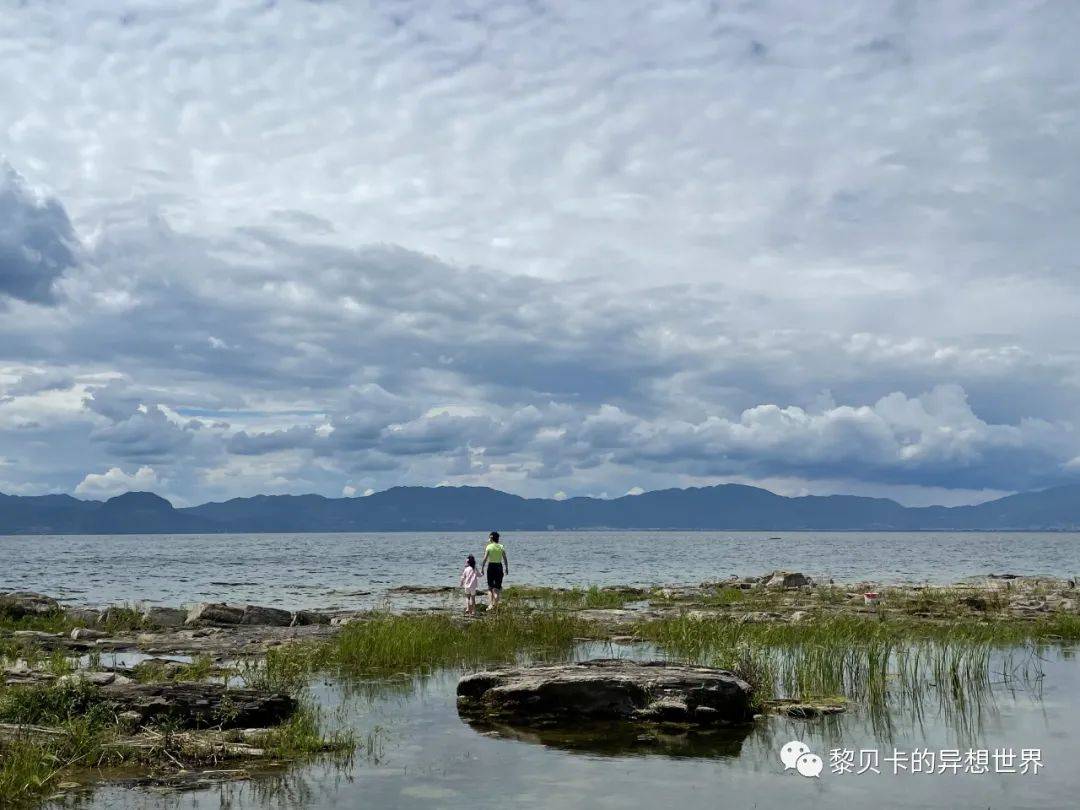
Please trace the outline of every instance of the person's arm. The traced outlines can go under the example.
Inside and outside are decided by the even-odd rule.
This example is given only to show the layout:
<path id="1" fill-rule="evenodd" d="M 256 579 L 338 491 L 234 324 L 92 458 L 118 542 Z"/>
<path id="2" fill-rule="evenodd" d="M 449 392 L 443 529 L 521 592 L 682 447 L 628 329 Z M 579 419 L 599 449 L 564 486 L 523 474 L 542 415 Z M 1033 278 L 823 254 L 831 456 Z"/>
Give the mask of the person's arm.
<path id="1" fill-rule="evenodd" d="M 480 571 L 482 575 L 483 574 L 487 564 L 488 560 L 488 554 L 486 550 L 481 563 Z"/>
<path id="2" fill-rule="evenodd" d="M 509 575 L 509 564 L 508 555 L 504 548 L 503 555 L 503 563 L 504 573 Z"/>

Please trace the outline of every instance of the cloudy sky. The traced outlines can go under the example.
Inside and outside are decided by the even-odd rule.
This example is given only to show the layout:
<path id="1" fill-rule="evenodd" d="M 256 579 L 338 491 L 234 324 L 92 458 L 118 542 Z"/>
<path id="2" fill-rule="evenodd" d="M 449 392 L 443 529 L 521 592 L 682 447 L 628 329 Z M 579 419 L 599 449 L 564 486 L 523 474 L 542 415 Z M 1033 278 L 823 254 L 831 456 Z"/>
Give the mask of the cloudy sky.
<path id="1" fill-rule="evenodd" d="M 105 497 L 130 489 L 152 489 L 184 504 L 267 491 L 357 495 L 398 484 L 484 484 L 531 496 L 597 495 L 734 480 L 785 492 L 886 494 L 908 504 L 977 502 L 998 494 L 1080 480 L 1080 68 L 1080 5 L 1062 2 L 552 2 L 548 0 L 308 2 L 0 2 L 0 492 Z"/>

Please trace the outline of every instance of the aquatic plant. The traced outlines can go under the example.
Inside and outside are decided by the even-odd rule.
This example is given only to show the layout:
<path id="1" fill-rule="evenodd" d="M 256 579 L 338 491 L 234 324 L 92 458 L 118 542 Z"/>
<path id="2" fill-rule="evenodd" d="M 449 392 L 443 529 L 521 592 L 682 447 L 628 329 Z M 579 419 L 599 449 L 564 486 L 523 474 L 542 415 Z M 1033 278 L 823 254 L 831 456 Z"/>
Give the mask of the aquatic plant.
<path id="1" fill-rule="evenodd" d="M 950 624 L 845 616 L 811 617 L 795 624 L 761 623 L 686 615 L 640 623 L 635 632 L 672 655 L 689 661 L 731 669 L 746 678 L 754 688 L 755 699 L 760 705 L 777 696 L 811 700 L 831 695 L 845 695 L 867 709 L 877 732 L 888 735 L 893 708 L 919 719 L 930 701 L 960 733 L 973 731 L 991 692 L 991 676 L 1033 682 L 1041 678 L 1037 646 L 1075 637 L 1080 625 L 1069 616 L 1052 617 L 1040 622 L 957 622 Z"/>

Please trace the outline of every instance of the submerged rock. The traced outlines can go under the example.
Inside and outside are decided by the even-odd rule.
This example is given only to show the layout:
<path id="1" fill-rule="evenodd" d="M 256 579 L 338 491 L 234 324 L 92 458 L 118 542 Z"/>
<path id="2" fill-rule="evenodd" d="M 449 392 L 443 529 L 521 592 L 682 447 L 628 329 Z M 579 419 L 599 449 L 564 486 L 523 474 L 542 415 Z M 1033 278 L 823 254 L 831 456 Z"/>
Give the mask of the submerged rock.
<path id="1" fill-rule="evenodd" d="M 26 591 L 17 591 L 0 594 L 0 613 L 14 619 L 18 619 L 29 616 L 45 616 L 58 613 L 62 610 L 57 600 L 51 597 L 34 592 Z"/>
<path id="2" fill-rule="evenodd" d="M 810 702 L 794 700 L 775 700 L 770 702 L 769 708 L 776 713 L 784 715 L 793 719 L 799 719 L 808 720 L 846 712 L 846 705 L 844 701 L 840 700 Z"/>
<path id="3" fill-rule="evenodd" d="M 467 675 L 460 680 L 457 689 L 459 712 L 462 716 L 521 725 L 569 725 L 609 721 L 674 724 L 706 728 L 752 720 L 751 687 L 731 672 L 709 668 L 674 665 L 663 662 L 640 662 L 612 659 L 599 659 L 586 662 L 494 670 Z"/>

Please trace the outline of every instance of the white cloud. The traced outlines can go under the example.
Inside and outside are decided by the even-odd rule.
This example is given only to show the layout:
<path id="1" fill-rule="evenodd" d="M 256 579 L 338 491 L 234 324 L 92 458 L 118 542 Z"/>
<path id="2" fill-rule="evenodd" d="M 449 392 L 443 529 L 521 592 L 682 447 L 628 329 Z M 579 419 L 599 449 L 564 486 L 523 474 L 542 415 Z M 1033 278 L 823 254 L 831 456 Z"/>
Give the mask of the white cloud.
<path id="1" fill-rule="evenodd" d="M 153 467 L 188 501 L 266 491 L 359 492 L 401 483 L 480 483 L 537 495 L 612 492 L 723 480 L 780 481 L 792 491 L 855 490 L 947 499 L 1075 479 L 1080 378 L 1080 288 L 1075 278 L 1080 82 L 1073 65 L 1080 18 L 1066 4 L 1006 5 L 991 12 L 963 3 L 890 10 L 859 3 L 837 18 L 795 5 L 633 1 L 564 5 L 493 3 L 463 15 L 451 4 L 234 4 L 197 0 L 167 11 L 143 3 L 122 15 L 102 0 L 72 6 L 24 4 L 1 17 L 0 149 L 29 180 L 0 179 L 0 399 L 0 444 L 22 491 L 72 491 L 90 470 Z"/>
<path id="2" fill-rule="evenodd" d="M 162 483 L 154 469 L 148 466 L 142 466 L 133 474 L 125 473 L 120 467 L 113 467 L 101 474 L 89 473 L 74 489 L 76 495 L 90 499 L 107 499 L 131 491 L 150 491 L 158 489 Z"/>

